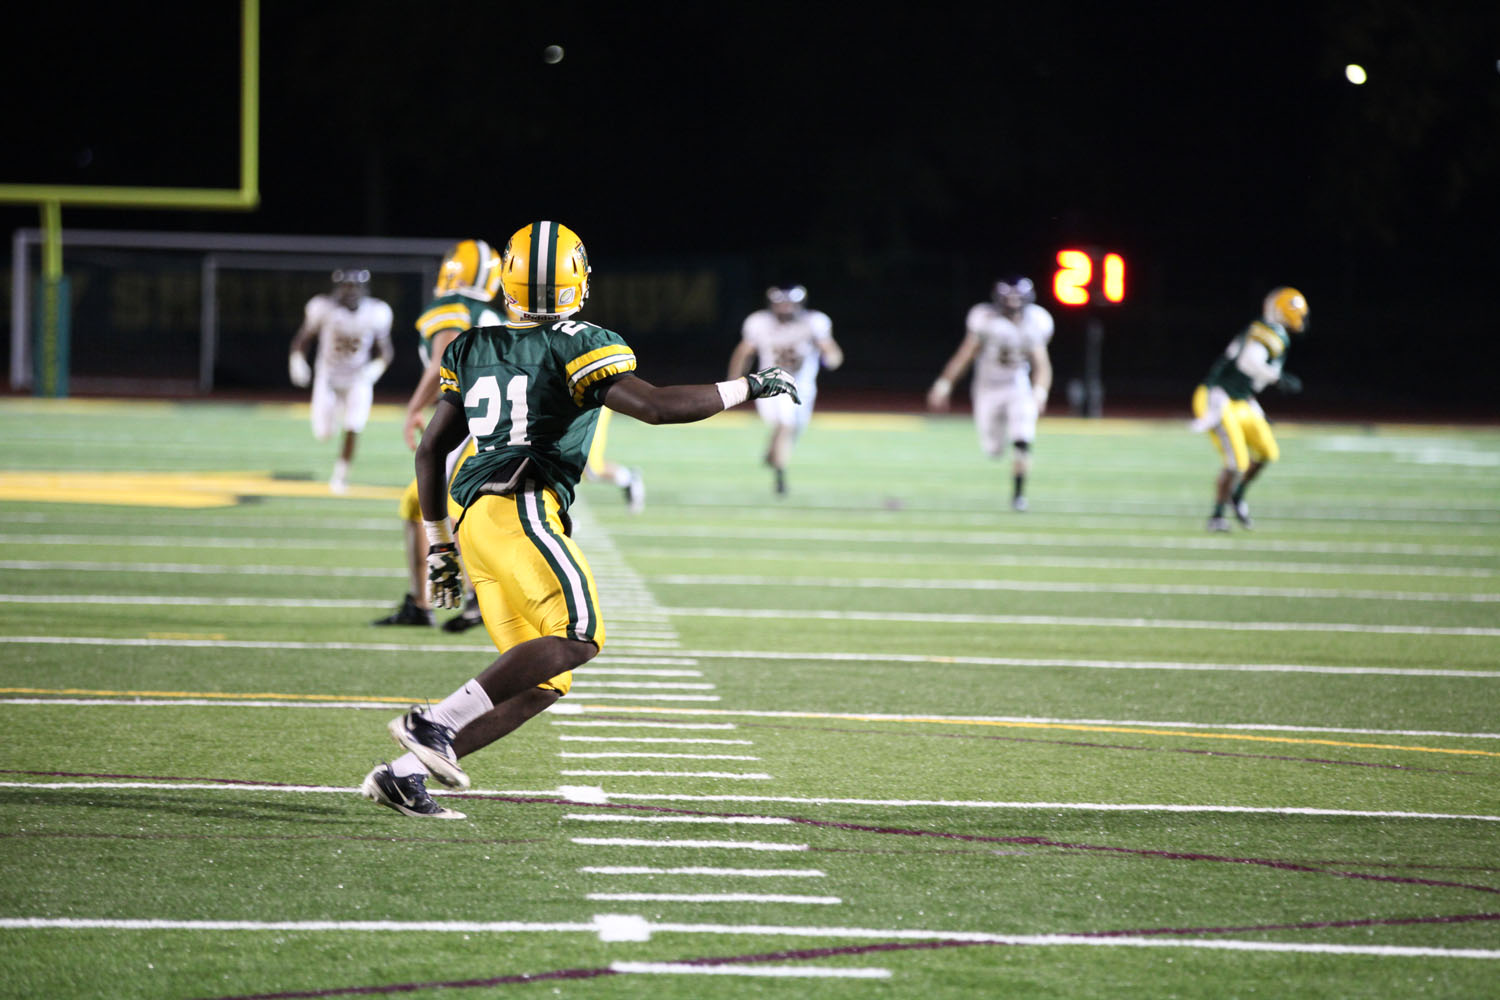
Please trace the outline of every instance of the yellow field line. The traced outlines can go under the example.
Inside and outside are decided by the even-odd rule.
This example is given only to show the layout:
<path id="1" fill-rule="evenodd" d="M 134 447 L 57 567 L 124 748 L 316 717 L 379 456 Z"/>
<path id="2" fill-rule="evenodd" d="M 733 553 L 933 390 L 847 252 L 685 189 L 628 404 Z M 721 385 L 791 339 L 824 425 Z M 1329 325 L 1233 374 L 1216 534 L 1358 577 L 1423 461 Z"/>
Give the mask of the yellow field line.
<path id="1" fill-rule="evenodd" d="M 353 695 L 345 696 L 310 694 L 222 692 L 204 692 L 84 689 L 77 688 L 53 689 L 15 687 L 0 687 L 0 694 L 21 694 L 65 696 L 192 698 L 236 700 L 245 699 L 277 700 L 291 702 L 342 702 L 351 701 L 374 702 L 389 702 L 395 704 L 418 704 L 426 700 L 421 698 L 396 698 L 387 696 Z"/>
<path id="2" fill-rule="evenodd" d="M 945 725 L 978 726 L 1127 734 L 1176 736 L 1189 738 L 1310 745 L 1493 757 L 1500 757 L 1500 752 L 1471 749 L 1442 748 L 1298 737 L 1281 737 L 1234 733 L 1211 733 L 1182 730 L 1098 724 L 1038 722 L 1000 720 L 935 718 L 922 716 L 880 716 L 834 713 L 776 712 L 775 717 L 848 721 L 922 723 Z M 647 706 L 600 705 L 584 707 L 598 711 L 732 716 L 746 714 L 732 710 L 688 709 Z"/>

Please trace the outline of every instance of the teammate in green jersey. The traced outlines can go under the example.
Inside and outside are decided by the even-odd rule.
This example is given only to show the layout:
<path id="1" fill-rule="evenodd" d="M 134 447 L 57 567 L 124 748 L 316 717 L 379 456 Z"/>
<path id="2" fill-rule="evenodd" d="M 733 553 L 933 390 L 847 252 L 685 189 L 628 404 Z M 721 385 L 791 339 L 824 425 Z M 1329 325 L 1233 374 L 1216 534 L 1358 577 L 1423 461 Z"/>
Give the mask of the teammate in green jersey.
<path id="1" fill-rule="evenodd" d="M 635 375 L 635 353 L 616 332 L 572 318 L 587 299 L 590 269 L 583 244 L 570 228 L 540 220 L 515 233 L 506 248 L 501 267 L 507 321 L 463 332 L 442 355 L 439 403 L 417 449 L 415 464 L 426 537 L 429 599 L 437 607 L 457 607 L 462 589 L 448 505 L 449 495 L 462 510 L 456 530 L 487 630 L 501 655 L 482 672 L 433 707 L 413 710 L 389 722 L 388 731 L 424 769 L 398 776 L 392 765 L 379 765 L 363 780 L 362 795 L 409 815 L 461 819 L 461 814 L 433 802 L 424 785 L 427 772 L 450 787 L 467 788 L 471 782 L 458 760 L 514 729 L 518 700 L 545 682 L 566 689 L 563 677 L 595 656 L 606 640 L 594 579 L 570 532 L 567 511 L 585 466 L 601 405 L 650 424 L 695 422 L 750 399 L 786 394 L 797 399 L 796 381 L 775 367 L 716 384 L 657 387 Z M 476 439 L 476 451 L 447 482 L 443 457 L 469 433 Z"/>
<path id="2" fill-rule="evenodd" d="M 473 327 L 500 323 L 500 316 L 492 302 L 499 289 L 500 255 L 484 240 L 466 239 L 448 249 L 441 264 L 431 300 L 414 324 L 419 334 L 419 353 L 425 370 L 407 404 L 403 432 L 407 446 L 415 451 L 417 438 L 425 426 L 427 408 L 438 400 L 439 362 L 443 351 L 459 334 Z M 377 625 L 405 625 L 429 627 L 435 623 L 426 595 L 426 547 L 415 478 L 405 490 L 397 508 L 402 524 L 409 588 L 395 611 L 373 622 Z M 459 632 L 481 624 L 477 601 L 468 600 L 462 613 L 443 624 L 444 631 Z M 447 457 L 450 470 L 472 453 L 467 439 Z"/>
<path id="3" fill-rule="evenodd" d="M 1306 298 L 1293 287 L 1276 287 L 1265 297 L 1262 316 L 1239 334 L 1216 360 L 1193 396 L 1194 430 L 1208 432 L 1224 462 L 1215 484 L 1215 503 L 1206 528 L 1217 533 L 1230 530 L 1224 515 L 1226 506 L 1231 506 L 1236 518 L 1247 530 L 1252 525 L 1245 491 L 1267 465 L 1279 459 L 1279 447 L 1255 394 L 1273 383 L 1288 392 L 1300 391 L 1301 381 L 1283 369 L 1292 334 L 1305 331 L 1309 312 Z"/>

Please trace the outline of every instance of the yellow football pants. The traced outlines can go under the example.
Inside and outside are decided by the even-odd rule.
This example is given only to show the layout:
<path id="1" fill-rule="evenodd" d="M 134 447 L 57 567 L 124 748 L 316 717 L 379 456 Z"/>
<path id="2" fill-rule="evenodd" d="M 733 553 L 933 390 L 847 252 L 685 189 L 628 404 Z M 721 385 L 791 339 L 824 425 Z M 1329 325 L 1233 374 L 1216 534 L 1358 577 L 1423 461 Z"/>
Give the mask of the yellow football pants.
<path id="1" fill-rule="evenodd" d="M 1239 473 L 1245 472 L 1252 460 L 1268 463 L 1279 459 L 1279 447 L 1262 409 L 1254 398 L 1244 400 L 1222 400 L 1217 423 L 1206 430 L 1223 459 L 1225 466 Z M 1194 393 L 1192 405 L 1195 418 L 1203 419 L 1210 408 L 1210 392 L 1207 386 L 1199 385 Z"/>
<path id="2" fill-rule="evenodd" d="M 414 477 L 408 485 L 399 502 L 399 516 L 404 520 L 419 524 L 423 521 L 419 501 L 417 481 Z M 450 467 L 448 471 L 448 481 L 450 485 L 459 468 L 467 458 L 476 453 L 476 440 L 470 436 L 454 460 L 450 455 Z M 456 520 L 462 514 L 462 509 L 449 498 L 449 516 Z"/>
<path id="3" fill-rule="evenodd" d="M 475 588 L 486 628 L 501 653 L 522 642 L 543 636 L 555 636 L 591 642 L 603 649 L 606 628 L 600 617 L 596 585 L 584 555 L 564 533 L 557 496 L 549 489 L 529 488 L 507 496 L 482 496 L 467 509 L 459 528 L 458 543 Z M 545 685 L 565 694 L 571 686 L 571 671 L 554 677 Z"/>

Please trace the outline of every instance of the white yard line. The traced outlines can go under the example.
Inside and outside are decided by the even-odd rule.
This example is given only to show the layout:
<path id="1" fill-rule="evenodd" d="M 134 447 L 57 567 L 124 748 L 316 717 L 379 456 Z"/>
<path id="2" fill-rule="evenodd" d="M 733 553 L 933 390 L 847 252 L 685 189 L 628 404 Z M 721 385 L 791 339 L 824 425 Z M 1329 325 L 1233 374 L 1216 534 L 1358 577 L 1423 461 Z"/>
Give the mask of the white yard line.
<path id="1" fill-rule="evenodd" d="M 751 841 L 680 839 L 608 838 L 573 837 L 570 842 L 583 846 L 609 846 L 698 849 L 724 849 L 775 852 L 804 852 L 810 849 L 809 845 Z"/>
<path id="2" fill-rule="evenodd" d="M 600 710 L 643 713 L 662 712 L 759 718 L 876 722 L 931 722 L 1016 724 L 1021 726 L 1140 727 L 1167 729 L 1323 734 L 1365 736 L 1430 737 L 1489 740 L 1500 739 L 1500 732 L 1307 726 L 1297 724 L 1084 719 L 1019 716 L 966 716 L 935 714 L 898 715 L 894 714 L 722 709 L 662 708 L 595 706 Z M 157 692 L 120 692 L 116 697 L 40 697 L 18 696 L 0 698 L 0 704 L 37 706 L 56 705 L 110 706 L 131 708 L 193 706 L 389 710 L 414 702 L 412 698 L 303 700 L 244 697 L 207 698 L 199 697 L 151 697 Z M 565 726 L 686 730 L 735 730 L 734 723 L 698 723 L 613 720 L 605 721 L 552 719 L 551 725 Z M 548 712 L 562 714 L 587 713 L 587 705 L 559 703 Z M 741 743 L 753 746 L 753 741 L 722 740 L 681 742 Z M 626 742 L 661 742 L 648 739 L 615 738 Z M 571 737 L 575 739 L 612 739 L 608 738 Z"/>
<path id="3" fill-rule="evenodd" d="M 1471 821 L 1500 823 L 1500 815 L 1435 813 L 1409 811 L 1341 809 L 1298 806 L 1244 806 L 1213 804 L 1176 804 L 856 798 L 612 792 L 601 793 L 588 799 L 572 798 L 578 804 L 597 804 L 602 801 L 808 805 L 849 805 L 906 808 L 988 809 L 1019 811 L 1101 811 L 1108 812 L 1296 815 L 1380 819 L 1407 819 L 1429 821 Z M 34 791 L 123 790 L 137 789 L 215 791 L 232 793 L 327 794 L 354 796 L 359 790 L 353 787 L 130 780 L 4 781 L 0 787 Z M 470 799 L 528 797 L 565 797 L 565 789 L 538 790 L 468 790 L 462 797 Z M 575 838 L 574 843 L 625 846 L 691 846 L 706 842 Z M 767 850 L 806 850 L 807 846 L 771 845 Z M 444 797 L 442 790 L 434 790 L 435 796 Z M 716 846 L 736 842 L 711 842 Z"/>
<path id="4" fill-rule="evenodd" d="M 1500 739 L 1500 732 L 1397 729 L 1310 726 L 1294 724 L 1140 720 L 1119 719 L 984 715 L 959 715 L 928 713 L 897 714 L 886 713 L 826 712 L 800 710 L 690 709 L 635 709 L 620 707 L 607 710 L 647 713 L 666 712 L 708 716 L 727 716 L 740 718 L 818 719 L 839 721 L 987 723 L 1119 727 L 1143 727 L 1194 730 L 1221 730 L 1280 733 L 1336 734 L 1341 735 L 1443 737 L 1466 739 Z M 556 725 L 577 725 L 577 722 L 555 722 Z"/>
<path id="5" fill-rule="evenodd" d="M 379 568 L 338 567 L 317 565 L 234 565 L 187 563 L 157 563 L 89 561 L 23 560 L 2 560 L 0 569 L 18 571 L 99 572 L 145 574 L 219 575 L 230 576 L 242 575 L 359 578 L 406 579 L 405 571 Z"/>
<path id="6" fill-rule="evenodd" d="M 662 802 L 767 803 L 802 805 L 854 805 L 899 808 L 959 808 L 963 809 L 1093 811 L 1132 813 L 1177 813 L 1295 815 L 1382 819 L 1453 820 L 1488 822 L 1500 822 L 1500 815 L 1431 813 L 1409 811 L 1333 809 L 1293 806 L 1248 806 L 1180 804 L 1058 802 L 1032 801 L 982 801 L 914 799 L 872 799 L 827 797 L 747 796 L 720 794 L 703 795 L 609 792 L 609 800 Z"/>
<path id="7" fill-rule="evenodd" d="M 275 921 L 14 917 L 0 917 L 0 930 L 70 930 L 177 931 L 413 934 L 417 933 L 512 934 L 579 933 L 601 936 L 626 921 L 645 935 L 631 940 L 646 940 L 656 934 L 689 934 L 755 937 L 784 937 L 832 940 L 949 941 L 1037 947 L 1066 946 L 1206 949 L 1296 954 L 1500 960 L 1500 949 L 1460 949 L 1390 945 L 1349 945 L 1208 938 L 1106 937 L 1061 934 L 1013 935 L 969 931 L 904 928 L 887 929 L 825 926 L 744 925 L 670 922 L 654 923 L 632 915 L 602 914 L 587 922 L 343 921 Z"/>
<path id="8" fill-rule="evenodd" d="M 550 723 L 555 726 L 596 728 L 641 728 L 687 730 L 733 730 L 738 727 L 733 723 L 699 723 L 636 721 L 617 721 L 569 720 L 553 719 Z"/>
<path id="9" fill-rule="evenodd" d="M 845 588 L 879 590 L 1047 593 L 1254 597 L 1297 599 L 1380 600 L 1399 602 L 1470 603 L 1500 603 L 1500 593 L 1464 593 L 1231 586 L 1212 584 L 1181 584 L 1079 583 L 1034 580 L 964 579 L 806 577 L 771 575 L 723 574 L 667 574 L 651 578 L 656 583 L 685 586 L 809 587 L 824 590 Z"/>
<path id="10" fill-rule="evenodd" d="M 0 644 L 25 645 L 61 645 L 277 650 L 314 650 L 403 653 L 453 653 L 494 656 L 494 645 L 451 645 L 427 643 L 313 642 L 278 640 L 242 640 L 222 638 L 140 638 L 132 637 L 20 635 L 16 636 L 0 636 Z M 675 666 L 697 666 L 699 661 L 690 657 L 654 655 L 635 657 L 625 654 L 606 652 L 600 657 L 604 664 L 640 664 L 654 667 Z"/>
<path id="11" fill-rule="evenodd" d="M 580 677 L 579 681 L 572 690 L 576 697 L 597 700 L 656 701 L 693 702 L 720 702 L 720 696 L 714 695 L 612 693 L 596 693 L 587 682 L 586 677 Z"/>
<path id="12" fill-rule="evenodd" d="M 631 902 L 680 902 L 765 903 L 776 903 L 822 905 L 839 905 L 843 902 L 839 897 L 786 894 L 720 893 L 690 893 L 601 892 L 587 894 L 585 898 L 592 901 Z"/>
<path id="13" fill-rule="evenodd" d="M 1040 531 L 978 531 L 851 529 L 828 526 L 797 529 L 739 525 L 677 525 L 666 526 L 621 524 L 611 527 L 613 533 L 634 537 L 741 539 L 753 541 L 838 542 L 919 546 L 944 544 L 974 547 L 999 546 L 1148 549 L 1222 552 L 1232 551 L 1401 555 L 1481 558 L 1500 554 L 1496 546 L 1378 542 L 1339 542 L 1237 536 L 1231 539 L 1165 534 L 1159 535 L 1069 534 Z"/>
<path id="14" fill-rule="evenodd" d="M 216 549 L 240 549 L 337 550 L 341 552 L 364 549 L 374 552 L 389 552 L 393 546 L 381 540 L 372 539 L 361 542 L 326 537 L 248 536 L 197 536 L 186 534 L 168 536 L 83 534 L 0 534 L 0 545 L 127 547 L 141 547 L 175 549 L 211 548 Z"/>
<path id="15" fill-rule="evenodd" d="M 999 615 L 870 611 L 712 607 L 678 607 L 666 609 L 669 614 L 682 617 L 763 619 L 802 619 L 836 621 L 898 622 L 924 624 L 1041 626 L 1056 627 L 1182 629 L 1186 630 L 1381 634 L 1480 637 L 1500 637 L 1500 628 L 1344 623 L 1249 621 L 1237 622 L 1141 618 L 1120 618 L 1031 615 Z"/>
<path id="16" fill-rule="evenodd" d="M 1447 577 L 1454 578 L 1493 578 L 1500 575 L 1500 570 L 1483 567 L 1457 567 L 1440 565 L 1306 562 L 1302 563 L 1262 560 L 1120 559 L 1029 554 L 1024 556 L 971 552 L 962 557 L 969 565 L 1138 571 L 1195 572 L 1222 574 L 1296 574 Z M 254 575 L 399 579 L 406 575 L 398 569 L 294 565 L 112 562 L 105 561 L 17 560 L 0 560 L 0 569 L 22 571 L 101 572 L 159 575 Z M 820 561 L 915 565 L 948 564 L 952 556 L 846 550 L 817 553 Z M 803 549 L 787 550 L 762 548 L 736 553 L 736 559 L 806 564 L 808 553 Z M 681 549 L 646 549 L 636 554 L 651 558 L 700 559 L 723 562 L 723 548 Z"/>
<path id="17" fill-rule="evenodd" d="M 633 751 L 576 752 L 560 751 L 555 756 L 567 759 L 656 759 L 701 760 L 756 761 L 761 757 L 751 755 L 729 754 L 705 754 Z"/>
<path id="18" fill-rule="evenodd" d="M 777 825 L 792 825 L 792 820 L 782 817 L 742 816 L 639 815 L 626 813 L 586 814 L 573 813 L 563 816 L 567 820 L 583 822 L 686 824 Z"/>
<path id="19" fill-rule="evenodd" d="M 1252 672 L 1469 678 L 1474 679 L 1500 678 L 1500 670 L 1473 670 L 1411 667 L 1373 667 L 1300 664 L 1148 661 L 1071 658 L 1047 658 L 952 655 L 906 654 L 867 650 L 836 652 L 795 652 L 760 650 L 683 650 L 682 655 L 698 659 L 745 659 L 760 662 L 775 660 L 791 661 L 882 662 L 1043 668 L 1066 667 L 1094 669 L 1228 672 Z"/>
<path id="20" fill-rule="evenodd" d="M 611 971 L 623 974 L 740 976 L 751 977 L 790 978 L 891 979 L 891 970 L 875 967 L 829 967 L 796 965 L 788 966 L 756 965 L 722 963 L 710 965 L 679 963 L 615 961 L 610 964 Z"/>
<path id="21" fill-rule="evenodd" d="M 638 744 L 697 744 L 728 745 L 754 745 L 752 740 L 705 738 L 651 737 L 618 737 L 559 735 L 559 742 L 613 743 Z"/>
<path id="22" fill-rule="evenodd" d="M 668 868 L 645 866 L 587 866 L 576 869 L 582 873 L 613 875 L 655 875 L 660 874 L 737 877 L 825 878 L 827 873 L 814 869 L 788 869 L 726 868 L 695 866 Z"/>
<path id="23" fill-rule="evenodd" d="M 565 769 L 558 773 L 568 777 L 656 777 L 679 778 L 709 778 L 723 780 L 771 780 L 771 775 L 764 773 L 749 773 L 713 771 L 691 772 L 648 770 L 611 770 Z"/>
<path id="24" fill-rule="evenodd" d="M 592 679 L 600 674 L 595 671 L 584 671 L 578 674 L 580 685 L 586 681 L 590 688 L 661 690 L 713 690 L 715 685 L 707 682 L 699 683 L 694 682 L 600 681 Z"/>

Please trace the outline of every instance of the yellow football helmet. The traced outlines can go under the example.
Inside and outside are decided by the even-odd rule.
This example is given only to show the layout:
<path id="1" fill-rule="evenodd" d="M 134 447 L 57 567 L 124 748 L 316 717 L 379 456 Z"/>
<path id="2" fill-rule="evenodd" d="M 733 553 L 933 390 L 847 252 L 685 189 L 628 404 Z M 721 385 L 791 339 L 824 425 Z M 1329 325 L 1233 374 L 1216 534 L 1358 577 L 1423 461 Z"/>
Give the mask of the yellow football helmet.
<path id="1" fill-rule="evenodd" d="M 581 309 L 588 296 L 590 267 L 584 246 L 577 234 L 562 224 L 550 221 L 537 221 L 516 232 L 507 244 L 502 261 L 502 288 L 507 309 L 513 318 L 524 321 L 548 322 L 569 316 Z"/>
<path id="2" fill-rule="evenodd" d="M 483 240 L 469 239 L 455 244 L 445 254 L 434 289 L 434 296 L 458 294 L 487 301 L 492 300 L 500 287 L 500 254 Z"/>
<path id="3" fill-rule="evenodd" d="M 1280 324 L 1293 333 L 1302 333 L 1306 329 L 1309 313 L 1309 306 L 1303 294 L 1295 288 L 1283 286 L 1274 289 L 1265 297 L 1263 308 L 1263 317 L 1266 322 Z"/>

